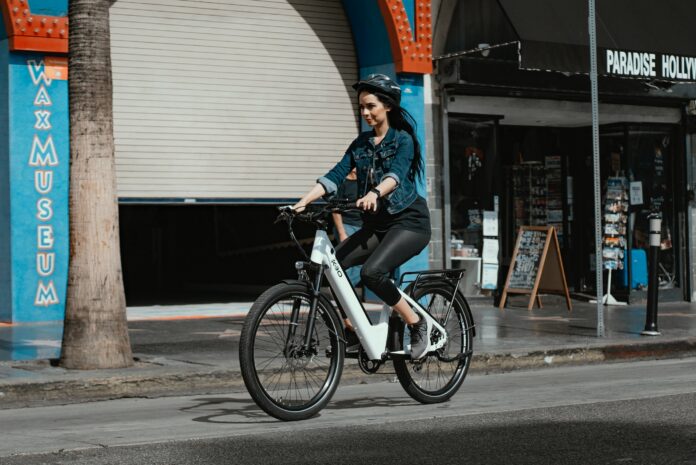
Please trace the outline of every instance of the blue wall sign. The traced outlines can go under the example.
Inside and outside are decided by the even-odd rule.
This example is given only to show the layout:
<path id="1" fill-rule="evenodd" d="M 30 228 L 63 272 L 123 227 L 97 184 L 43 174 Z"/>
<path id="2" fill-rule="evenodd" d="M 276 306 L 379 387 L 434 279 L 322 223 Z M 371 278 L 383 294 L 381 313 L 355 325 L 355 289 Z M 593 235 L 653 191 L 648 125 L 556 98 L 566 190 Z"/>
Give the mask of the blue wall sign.
<path id="1" fill-rule="evenodd" d="M 0 247 L 9 249 L 9 256 L 0 261 L 3 271 L 0 276 L 5 276 L 9 267 L 9 280 L 0 282 L 3 287 L 0 303 L 0 320 L 13 323 L 63 320 L 66 289 L 69 241 L 68 232 L 69 132 L 67 73 L 67 59 L 31 53 L 10 53 L 4 68 L 0 72 L 5 74 L 10 91 L 7 107 L 10 122 L 2 151 L 2 171 L 7 173 L 9 180 L 9 198 L 0 199 L 5 206 L 0 213 L 9 216 L 9 237 L 1 237 L 5 243 Z"/>

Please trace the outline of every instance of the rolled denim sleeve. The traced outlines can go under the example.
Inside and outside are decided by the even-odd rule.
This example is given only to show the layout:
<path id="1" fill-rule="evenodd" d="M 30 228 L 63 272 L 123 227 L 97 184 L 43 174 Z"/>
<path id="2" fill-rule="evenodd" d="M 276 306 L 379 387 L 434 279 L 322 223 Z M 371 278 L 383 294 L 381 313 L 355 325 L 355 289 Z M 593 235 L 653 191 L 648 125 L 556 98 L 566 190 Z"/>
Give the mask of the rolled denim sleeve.
<path id="1" fill-rule="evenodd" d="M 414 145 L 411 136 L 406 133 L 399 134 L 398 145 L 394 160 L 392 164 L 389 172 L 385 173 L 381 180 L 383 180 L 388 177 L 392 178 L 399 184 L 408 174 L 411 167 L 414 156 Z"/>
<path id="2" fill-rule="evenodd" d="M 331 195 L 335 193 L 345 178 L 354 166 L 353 151 L 356 142 L 353 142 L 346 152 L 341 160 L 328 172 L 323 176 L 317 179 L 317 182 L 323 186 L 327 195 Z"/>

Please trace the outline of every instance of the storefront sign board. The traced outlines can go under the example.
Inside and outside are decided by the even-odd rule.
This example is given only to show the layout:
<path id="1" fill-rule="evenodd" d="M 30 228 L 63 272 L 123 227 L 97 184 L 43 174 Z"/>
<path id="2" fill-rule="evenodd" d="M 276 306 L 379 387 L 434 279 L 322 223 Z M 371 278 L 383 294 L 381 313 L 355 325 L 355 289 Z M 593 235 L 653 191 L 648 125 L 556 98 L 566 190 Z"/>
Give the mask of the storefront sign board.
<path id="1" fill-rule="evenodd" d="M 671 54 L 663 54 L 651 52 L 641 52 L 609 49 L 605 51 L 604 74 L 616 76 L 665 80 L 670 81 L 696 81 L 696 57 L 682 56 Z"/>
<path id="2" fill-rule="evenodd" d="M 12 276 L 0 285 L 0 321 L 19 323 L 63 321 L 67 278 L 69 238 L 68 231 L 69 135 L 67 58 L 33 53 L 11 53 L 6 64 L 7 84 L 11 90 L 7 107 L 11 122 L 3 150 L 7 152 L 4 168 L 10 180 L 6 198 L 1 196 L 0 201 L 5 202 L 9 221 L 9 235 L 3 238 L 11 260 L 0 262 L 4 274 Z"/>
<path id="3" fill-rule="evenodd" d="M 539 293 L 546 293 L 563 295 L 566 299 L 568 310 L 572 310 L 572 304 L 570 298 L 559 246 L 557 235 L 554 227 L 522 226 L 519 230 L 510 266 L 504 286 L 499 308 L 504 308 L 508 294 L 529 294 L 530 298 L 527 309 L 531 310 L 535 301 L 541 307 Z"/>

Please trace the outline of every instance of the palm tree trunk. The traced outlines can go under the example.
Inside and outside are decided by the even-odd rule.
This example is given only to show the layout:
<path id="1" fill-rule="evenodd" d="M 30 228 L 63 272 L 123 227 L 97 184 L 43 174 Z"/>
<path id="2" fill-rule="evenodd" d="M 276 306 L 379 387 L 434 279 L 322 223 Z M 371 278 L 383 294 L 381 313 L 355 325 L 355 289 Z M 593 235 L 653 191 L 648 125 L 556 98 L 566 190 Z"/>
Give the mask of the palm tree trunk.
<path id="1" fill-rule="evenodd" d="M 66 368 L 81 369 L 112 368 L 129 366 L 133 364 L 126 319 L 125 301 L 120 256 L 118 210 L 115 177 L 109 19 L 110 0 L 69 0 L 69 90 L 71 171 L 70 176 L 70 258 L 64 332 L 62 346 L 61 365 Z"/>

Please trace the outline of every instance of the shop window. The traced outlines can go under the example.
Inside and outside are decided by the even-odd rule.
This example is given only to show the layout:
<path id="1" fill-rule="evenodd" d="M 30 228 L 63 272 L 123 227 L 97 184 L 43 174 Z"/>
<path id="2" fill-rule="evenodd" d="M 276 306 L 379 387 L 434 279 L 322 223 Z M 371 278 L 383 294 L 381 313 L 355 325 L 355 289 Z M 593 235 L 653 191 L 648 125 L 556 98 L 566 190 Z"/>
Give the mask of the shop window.
<path id="1" fill-rule="evenodd" d="M 449 157 L 451 230 L 451 266 L 455 268 L 463 268 L 467 271 L 460 286 L 464 295 L 477 295 L 483 290 L 494 290 L 498 283 L 499 228 L 498 205 L 501 179 L 497 152 L 496 137 L 498 129 L 497 122 L 484 116 L 472 116 L 468 119 L 463 116 L 451 116 L 449 121 L 450 145 Z"/>
<path id="2" fill-rule="evenodd" d="M 659 289 L 671 289 L 680 287 L 679 256 L 676 251 L 675 171 L 677 130 L 672 126 L 620 125 L 602 128 L 600 139 L 601 163 L 601 174 L 603 190 L 603 209 L 606 210 L 608 185 L 619 181 L 626 187 L 627 195 L 625 250 L 619 269 L 619 278 L 611 285 L 628 292 L 646 289 L 648 280 L 647 271 L 647 260 L 649 244 L 649 217 L 654 214 L 662 217 L 662 236 L 658 267 Z M 586 225 L 586 237 L 590 237 L 590 231 Z"/>
<path id="3" fill-rule="evenodd" d="M 450 133 L 457 135 L 450 140 L 450 192 L 451 212 L 452 256 L 476 257 L 480 256 L 483 239 L 483 210 L 493 210 L 493 196 L 494 182 L 492 178 L 495 155 L 495 124 L 488 122 L 478 122 L 453 120 Z"/>
<path id="4" fill-rule="evenodd" d="M 677 260 L 673 238 L 675 229 L 674 178 L 675 137 L 671 129 L 629 127 L 627 149 L 628 161 L 626 174 L 633 188 L 635 198 L 640 191 L 642 203 L 631 206 L 629 221 L 632 231 L 630 243 L 632 250 L 649 250 L 649 214 L 656 214 L 662 216 L 662 233 L 658 267 L 659 287 L 663 289 L 679 287 Z M 638 273 L 634 265 L 633 274 Z M 635 265 L 635 257 L 631 263 Z"/>

